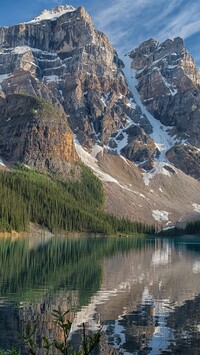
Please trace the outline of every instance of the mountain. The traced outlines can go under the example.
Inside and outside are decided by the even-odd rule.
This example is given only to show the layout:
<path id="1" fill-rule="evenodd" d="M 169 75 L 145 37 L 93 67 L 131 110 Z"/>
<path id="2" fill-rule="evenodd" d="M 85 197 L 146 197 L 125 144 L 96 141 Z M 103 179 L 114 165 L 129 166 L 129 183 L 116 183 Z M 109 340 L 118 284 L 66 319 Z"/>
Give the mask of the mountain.
<path id="1" fill-rule="evenodd" d="M 59 6 L 51 11 L 45 10 L 37 17 L 31 21 L 8 27 L 0 27 L 0 128 L 0 166 L 11 167 L 18 161 L 65 180 L 81 160 L 102 180 L 105 194 L 105 210 L 110 213 L 144 222 L 161 224 L 165 227 L 200 215 L 200 207 L 199 181 L 200 176 L 199 123 L 199 72 L 192 58 L 184 47 L 182 39 L 167 40 L 161 44 L 152 39 L 143 43 L 121 59 L 111 45 L 106 35 L 95 29 L 92 20 L 84 8 L 66 5 Z"/>
<path id="2" fill-rule="evenodd" d="M 125 77 L 121 71 L 123 63 L 118 57 L 105 35 L 95 29 L 91 19 L 85 10 L 81 7 L 77 9 L 67 6 L 60 6 L 52 11 L 45 11 L 35 19 L 29 22 L 6 28 L 0 28 L 0 39 L 1 51 L 0 56 L 2 89 L 6 95 L 21 92 L 39 96 L 52 102 L 54 106 L 62 105 L 66 113 L 71 127 L 76 134 L 79 141 L 86 147 L 91 149 L 94 143 L 106 144 L 110 150 L 115 151 L 119 143 L 122 148 L 127 142 L 126 137 L 119 134 L 132 123 L 131 119 L 140 126 L 133 133 L 134 137 L 138 136 L 141 141 L 144 136 L 140 127 L 146 127 L 146 131 L 150 131 L 149 123 L 142 115 L 140 110 L 134 103 L 126 83 Z"/>
<path id="3" fill-rule="evenodd" d="M 167 157 L 174 165 L 195 178 L 200 179 L 200 122 L 199 118 L 200 112 L 200 91 L 199 87 L 200 81 L 200 73 L 193 59 L 184 46 L 183 40 L 179 37 L 172 40 L 169 39 L 161 43 L 151 39 L 143 43 L 129 54 L 132 61 L 132 68 L 136 70 L 137 88 L 143 103 L 150 113 L 164 125 L 168 127 L 168 132 L 174 139 L 174 144 L 167 153 Z"/>

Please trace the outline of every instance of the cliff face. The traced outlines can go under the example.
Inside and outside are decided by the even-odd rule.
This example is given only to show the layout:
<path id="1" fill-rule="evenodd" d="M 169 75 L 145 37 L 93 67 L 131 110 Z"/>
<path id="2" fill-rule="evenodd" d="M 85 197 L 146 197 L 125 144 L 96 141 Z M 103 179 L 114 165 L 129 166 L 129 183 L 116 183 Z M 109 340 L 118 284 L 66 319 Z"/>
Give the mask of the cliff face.
<path id="1" fill-rule="evenodd" d="M 195 146 L 200 147 L 200 123 L 199 118 L 200 106 L 199 102 L 200 96 L 199 86 L 200 80 L 200 75 L 198 69 L 189 53 L 185 49 L 182 38 L 176 38 L 173 40 L 167 40 L 161 44 L 152 39 L 143 43 L 136 49 L 129 54 L 132 59 L 132 68 L 136 69 L 136 77 L 138 81 L 137 88 L 141 96 L 143 102 L 149 111 L 166 126 L 174 126 L 174 133 L 180 138 Z"/>
<path id="2" fill-rule="evenodd" d="M 173 147 L 167 152 L 167 157 L 169 160 L 171 162 L 178 168 L 183 171 L 187 174 L 192 176 L 197 179 L 199 179 L 200 177 L 200 150 L 189 144 L 187 145 L 182 145 L 178 144 Z"/>
<path id="3" fill-rule="evenodd" d="M 1 119 L 0 124 L 0 148 L 1 154 L 5 160 L 13 163 L 21 161 L 31 167 L 54 174 L 61 177 L 67 176 L 74 164 L 78 160 L 73 141 L 73 135 L 67 123 L 66 115 L 62 109 L 56 110 L 49 102 L 30 96 L 19 94 L 12 94 L 0 100 Z"/>
<path id="4" fill-rule="evenodd" d="M 135 76 L 137 80 L 137 88 L 143 103 L 151 114 L 166 126 L 171 127 L 169 131 L 174 140 L 175 146 L 171 147 L 170 151 L 167 155 L 168 159 L 177 167 L 196 178 L 200 178 L 199 150 L 200 146 L 200 122 L 199 118 L 200 112 L 200 91 L 199 87 L 200 81 L 200 73 L 192 57 L 187 51 L 181 38 L 176 38 L 173 40 L 167 40 L 160 44 L 156 41 L 151 39 L 143 43 L 129 54 L 132 61 L 131 65 L 135 72 Z"/>

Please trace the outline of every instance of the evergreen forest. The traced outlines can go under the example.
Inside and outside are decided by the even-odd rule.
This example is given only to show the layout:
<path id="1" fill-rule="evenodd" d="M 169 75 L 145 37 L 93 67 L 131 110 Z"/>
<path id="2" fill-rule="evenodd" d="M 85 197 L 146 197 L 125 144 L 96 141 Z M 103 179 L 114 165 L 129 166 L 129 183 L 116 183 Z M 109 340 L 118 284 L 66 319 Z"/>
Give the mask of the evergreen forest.
<path id="1" fill-rule="evenodd" d="M 199 235 L 200 237 L 200 220 L 193 220 L 195 221 L 191 221 L 186 224 L 185 228 L 177 227 L 171 228 L 166 230 L 162 230 L 159 234 L 159 235 L 164 236 L 174 236 L 191 235 Z"/>
<path id="2" fill-rule="evenodd" d="M 0 231 L 27 231 L 30 222 L 36 223 L 47 228 L 52 232 L 65 231 L 70 232 L 74 231 L 81 232 L 91 232 L 107 234 L 126 233 L 153 233 L 155 229 L 151 226 L 147 226 L 141 223 L 131 221 L 127 219 L 120 219 L 114 216 L 106 214 L 103 209 L 104 205 L 104 194 L 102 184 L 89 168 L 82 164 L 80 165 L 81 173 L 80 179 L 73 181 L 60 181 L 52 178 L 37 171 L 31 169 L 20 163 L 17 169 L 10 171 L 4 171 L 0 172 Z"/>

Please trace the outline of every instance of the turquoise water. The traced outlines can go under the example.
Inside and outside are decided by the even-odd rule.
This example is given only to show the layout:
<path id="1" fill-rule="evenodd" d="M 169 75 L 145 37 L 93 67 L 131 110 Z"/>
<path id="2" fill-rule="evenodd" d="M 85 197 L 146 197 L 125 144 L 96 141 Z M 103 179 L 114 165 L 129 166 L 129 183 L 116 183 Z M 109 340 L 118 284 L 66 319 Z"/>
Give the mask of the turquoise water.
<path id="1" fill-rule="evenodd" d="M 17 347 L 23 353 L 22 345 L 19 339 L 18 333 L 23 334 L 27 323 L 37 322 L 37 338 L 39 343 L 42 335 L 55 338 L 60 336 L 51 315 L 52 310 L 60 308 L 64 311 L 71 308 L 70 318 L 73 322 L 71 336 L 73 343 L 77 344 L 83 321 L 87 324 L 88 331 L 95 331 L 103 324 L 100 345 L 95 353 L 102 354 L 200 354 L 200 237 L 156 238 L 130 237 L 126 238 L 102 237 L 61 238 L 57 237 L 50 238 L 29 236 L 30 238 L 14 240 L 8 239 L 0 239 L 0 347 L 6 349 Z"/>

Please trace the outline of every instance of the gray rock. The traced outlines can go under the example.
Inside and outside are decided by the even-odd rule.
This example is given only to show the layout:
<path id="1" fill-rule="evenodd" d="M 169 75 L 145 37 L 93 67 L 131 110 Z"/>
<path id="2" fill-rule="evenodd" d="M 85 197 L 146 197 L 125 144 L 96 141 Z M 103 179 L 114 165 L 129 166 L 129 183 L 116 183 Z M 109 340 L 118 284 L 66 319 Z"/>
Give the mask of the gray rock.
<path id="1" fill-rule="evenodd" d="M 129 54 L 132 59 L 132 67 L 138 71 L 136 75 L 138 82 L 137 88 L 139 92 L 143 102 L 149 111 L 166 126 L 175 126 L 173 132 L 180 140 L 183 139 L 195 146 L 200 147 L 200 123 L 198 118 L 200 110 L 199 97 L 200 93 L 199 89 L 200 75 L 192 57 L 186 50 L 182 39 L 178 37 L 173 40 L 167 40 L 160 44 L 156 41 L 152 39 L 141 44 L 141 45 Z"/>
<path id="2" fill-rule="evenodd" d="M 196 179 L 200 180 L 200 151 L 190 145 L 176 145 L 170 149 L 167 153 L 167 157 L 169 160 L 171 162 L 177 167 L 188 175 L 192 176 Z"/>
<path id="3" fill-rule="evenodd" d="M 152 168 L 152 164 L 154 159 L 154 156 L 156 152 L 156 148 L 153 140 L 145 133 L 143 129 L 137 126 L 132 126 L 126 131 L 129 135 L 129 140 L 128 145 L 123 148 L 121 152 L 124 156 L 128 158 L 128 159 L 137 163 L 141 166 L 146 168 L 148 170 Z"/>

